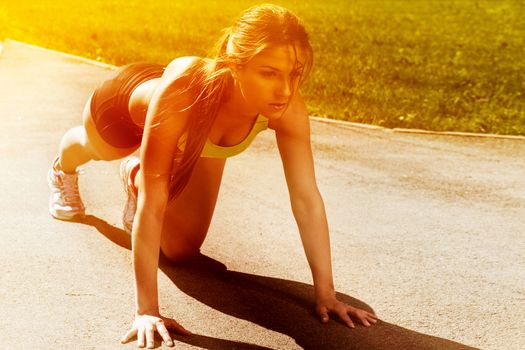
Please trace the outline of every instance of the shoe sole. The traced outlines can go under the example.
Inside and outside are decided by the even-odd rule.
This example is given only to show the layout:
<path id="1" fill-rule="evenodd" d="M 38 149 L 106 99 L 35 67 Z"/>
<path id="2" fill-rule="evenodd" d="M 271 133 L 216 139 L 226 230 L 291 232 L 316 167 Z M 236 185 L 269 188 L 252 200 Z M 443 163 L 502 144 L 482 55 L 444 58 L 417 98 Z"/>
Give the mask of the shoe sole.
<path id="1" fill-rule="evenodd" d="M 69 215 L 61 215 L 54 211 L 50 208 L 49 211 L 50 215 L 54 218 L 63 221 L 72 221 L 85 218 L 86 216 L 86 214 L 78 213 L 71 216 Z"/>

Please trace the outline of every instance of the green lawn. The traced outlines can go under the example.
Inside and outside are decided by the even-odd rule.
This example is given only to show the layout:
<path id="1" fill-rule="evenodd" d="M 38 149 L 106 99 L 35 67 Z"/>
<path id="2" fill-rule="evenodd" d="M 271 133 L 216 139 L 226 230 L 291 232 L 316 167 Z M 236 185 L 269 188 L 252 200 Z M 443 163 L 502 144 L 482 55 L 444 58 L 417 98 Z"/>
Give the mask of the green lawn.
<path id="1" fill-rule="evenodd" d="M 315 52 L 315 68 L 303 90 L 311 113 L 315 115 L 387 126 L 525 135 L 525 16 L 525 0 L 343 0 L 311 1 L 290 0 L 273 2 L 288 7 L 305 20 Z M 226 27 L 244 9 L 259 2 L 253 1 L 230 1 L 193 1 L 161 0 L 148 2 L 132 0 L 96 0 L 77 2 L 57 0 L 29 1 L 4 0 L 0 5 L 0 38 L 6 37 L 76 54 L 119 65 L 128 62 L 143 60 L 165 63 L 180 55 L 208 55 L 222 28 Z"/>

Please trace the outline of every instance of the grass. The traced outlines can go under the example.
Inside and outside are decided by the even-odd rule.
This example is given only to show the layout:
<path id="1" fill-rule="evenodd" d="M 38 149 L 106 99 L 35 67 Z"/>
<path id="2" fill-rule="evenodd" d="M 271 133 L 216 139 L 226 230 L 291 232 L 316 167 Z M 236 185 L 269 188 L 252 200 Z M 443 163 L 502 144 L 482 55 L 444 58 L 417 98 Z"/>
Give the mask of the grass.
<path id="1" fill-rule="evenodd" d="M 414 128 L 525 135 L 525 61 L 523 57 L 525 41 L 525 0 L 338 0 L 316 1 L 285 0 L 273 2 L 293 10 L 306 22 L 316 54 L 314 71 L 303 89 L 311 113 L 315 115 L 392 127 Z M 175 57 L 183 55 L 208 56 L 222 28 L 227 27 L 242 10 L 259 2 L 251 1 L 215 1 L 161 0 L 149 2 L 133 0 L 95 0 L 72 3 L 64 0 L 19 1 L 5 0 L 0 4 L 0 38 L 7 37 L 119 65 L 138 60 L 167 63 Z"/>

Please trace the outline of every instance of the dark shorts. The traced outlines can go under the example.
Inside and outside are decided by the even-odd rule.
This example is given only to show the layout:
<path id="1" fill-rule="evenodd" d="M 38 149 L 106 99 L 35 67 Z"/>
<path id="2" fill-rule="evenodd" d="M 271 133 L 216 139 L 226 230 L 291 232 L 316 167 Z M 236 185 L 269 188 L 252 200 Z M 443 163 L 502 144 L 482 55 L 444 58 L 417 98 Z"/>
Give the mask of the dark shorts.
<path id="1" fill-rule="evenodd" d="M 133 63 L 122 67 L 117 70 L 113 77 L 103 82 L 95 91 L 92 97 L 90 107 L 94 123 L 98 132 L 107 143 L 117 148 L 127 148 L 138 146 L 141 142 L 143 131 L 142 127 L 135 124 L 131 118 L 128 107 L 130 97 L 135 88 L 142 83 L 148 80 L 162 76 L 164 70 L 164 66 L 155 64 L 143 63 Z"/>

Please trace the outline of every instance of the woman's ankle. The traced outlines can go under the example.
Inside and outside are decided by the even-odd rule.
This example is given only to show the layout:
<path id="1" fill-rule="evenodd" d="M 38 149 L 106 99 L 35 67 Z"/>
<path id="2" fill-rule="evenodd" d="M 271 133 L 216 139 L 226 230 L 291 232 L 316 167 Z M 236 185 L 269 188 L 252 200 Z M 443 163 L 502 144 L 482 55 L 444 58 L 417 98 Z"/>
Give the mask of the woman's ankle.
<path id="1" fill-rule="evenodd" d="M 54 164 L 54 169 L 58 171 L 61 171 L 67 174 L 73 174 L 77 173 L 77 169 L 76 167 L 72 168 L 73 167 L 67 167 L 67 163 L 65 168 L 64 165 L 60 157 L 57 157 L 57 159 Z"/>

